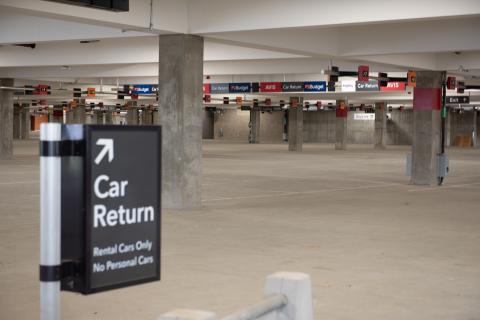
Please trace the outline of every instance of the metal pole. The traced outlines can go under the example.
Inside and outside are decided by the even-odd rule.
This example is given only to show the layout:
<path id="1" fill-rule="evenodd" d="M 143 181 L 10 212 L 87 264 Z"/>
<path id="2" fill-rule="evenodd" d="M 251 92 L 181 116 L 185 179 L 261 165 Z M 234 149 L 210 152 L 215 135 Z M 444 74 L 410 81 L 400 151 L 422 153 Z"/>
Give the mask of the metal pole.
<path id="1" fill-rule="evenodd" d="M 52 156 L 45 154 L 41 154 L 40 161 L 40 257 L 41 275 L 42 269 L 52 270 L 59 270 L 61 263 L 61 200 L 60 196 L 61 192 L 61 159 L 58 155 Z M 60 280 L 56 281 L 46 281 L 43 279 L 40 283 L 40 320 L 60 320 Z M 61 141 L 61 124 L 57 123 L 42 123 L 40 130 L 40 143 L 55 141 Z"/>
<path id="2" fill-rule="evenodd" d="M 282 294 L 274 294 L 267 297 L 262 300 L 262 301 L 235 313 L 225 317 L 221 320 L 255 320 L 269 313 L 280 309 L 287 305 L 288 301 L 287 297 Z"/>

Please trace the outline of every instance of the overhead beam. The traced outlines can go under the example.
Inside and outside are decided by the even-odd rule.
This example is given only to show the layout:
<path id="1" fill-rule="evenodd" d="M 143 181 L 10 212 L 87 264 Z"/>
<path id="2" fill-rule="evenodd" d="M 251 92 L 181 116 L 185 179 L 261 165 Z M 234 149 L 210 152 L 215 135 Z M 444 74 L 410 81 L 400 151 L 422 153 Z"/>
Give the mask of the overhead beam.
<path id="1" fill-rule="evenodd" d="M 438 0 L 411 0 L 395 1 L 373 0 L 360 1 L 354 0 L 332 1 L 300 0 L 295 1 L 287 0 L 245 0 L 241 1 L 233 0 L 197 0 L 189 2 L 189 24 L 191 33 L 202 34 L 238 31 L 261 30 L 307 27 L 319 27 L 357 25 L 390 21 L 398 21 L 447 18 L 462 16 L 480 15 L 480 2 L 472 0 L 442 1 L 440 5 Z"/>
<path id="2" fill-rule="evenodd" d="M 137 32 L 123 32 L 118 28 L 88 24 L 77 22 L 30 15 L 20 11 L 5 9 L 7 10 L 0 10 L 0 30 L 8 30 L 8 32 L 0 32 L 0 44 L 30 43 L 34 43 L 56 41 L 66 41 L 111 38 L 151 35 L 152 34 Z"/>
<path id="3" fill-rule="evenodd" d="M 0 3 L 0 11 L 7 9 L 23 12 L 30 15 L 47 17 L 51 18 L 123 29 L 144 29 L 150 27 L 150 0 L 142 0 L 130 1 L 130 10 L 127 12 L 111 12 L 104 10 L 69 5 L 46 1 L 12 0 L 2 0 Z M 153 6 L 152 25 L 152 31 L 182 33 L 188 32 L 187 9 L 187 0 L 154 0 Z"/>

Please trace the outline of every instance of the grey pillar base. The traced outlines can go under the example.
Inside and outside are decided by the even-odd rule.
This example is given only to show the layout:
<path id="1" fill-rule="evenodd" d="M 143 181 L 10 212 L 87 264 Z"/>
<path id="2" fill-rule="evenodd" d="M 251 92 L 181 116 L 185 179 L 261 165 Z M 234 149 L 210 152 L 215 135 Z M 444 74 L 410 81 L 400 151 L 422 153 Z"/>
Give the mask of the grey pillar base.
<path id="1" fill-rule="evenodd" d="M 86 114 L 85 107 L 83 106 L 77 106 L 77 107 L 73 109 L 73 115 L 74 123 L 81 124 L 85 124 L 86 122 Z"/>
<path id="2" fill-rule="evenodd" d="M 412 149 L 412 171 L 411 184 L 420 185 L 434 186 L 438 184 L 437 177 L 437 155 L 440 151 L 440 141 L 441 137 L 440 132 L 441 123 L 440 112 L 439 110 L 414 110 L 414 133 Z"/>
<path id="3" fill-rule="evenodd" d="M 0 158 L 5 159 L 10 159 L 13 155 L 13 91 L 9 90 L 0 90 Z M 14 79 L 0 79 L 0 86 L 14 87 Z"/>
<path id="4" fill-rule="evenodd" d="M 452 135 L 451 129 L 452 111 L 450 108 L 447 108 L 447 110 L 445 122 L 446 123 L 445 128 L 445 146 L 450 148 L 452 139 L 451 135 Z"/>
<path id="5" fill-rule="evenodd" d="M 127 109 L 126 120 L 127 125 L 138 125 L 138 110 L 135 108 L 129 108 L 131 109 Z"/>
<path id="6" fill-rule="evenodd" d="M 412 163 L 411 183 L 415 185 L 434 186 L 438 185 L 438 172 L 437 156 L 440 152 L 441 132 L 441 111 L 430 105 L 420 105 L 425 98 L 419 99 L 417 107 L 414 95 L 413 126 Z M 417 88 L 422 88 L 426 90 L 434 88 L 440 90 L 442 79 L 442 72 L 434 71 L 419 71 L 417 74 Z"/>
<path id="7" fill-rule="evenodd" d="M 28 103 L 21 106 L 23 107 L 22 108 L 20 113 L 21 119 L 20 139 L 29 139 L 30 137 L 30 127 L 31 123 L 30 116 L 30 111 Z"/>
<path id="8" fill-rule="evenodd" d="M 335 126 L 336 124 L 335 131 L 335 150 L 346 150 L 347 148 L 347 117 L 338 117 L 337 116 Z"/>
<path id="9" fill-rule="evenodd" d="M 478 138 L 478 112 L 477 110 L 473 110 L 473 125 L 472 144 L 473 148 L 477 148 L 479 147 Z"/>
<path id="10" fill-rule="evenodd" d="M 289 101 L 296 100 L 298 105 L 295 107 L 290 106 L 288 113 L 288 133 L 289 151 L 294 152 L 302 152 L 303 148 L 303 98 L 299 97 L 292 97 Z"/>
<path id="11" fill-rule="evenodd" d="M 18 105 L 14 105 L 13 110 L 13 139 L 20 139 L 21 133 L 20 134 L 22 124 L 20 123 L 22 122 L 21 115 L 21 107 Z"/>
<path id="12" fill-rule="evenodd" d="M 374 143 L 374 149 L 379 150 L 385 150 L 386 148 L 387 129 L 386 112 L 387 106 L 385 102 L 380 102 L 375 104 L 375 120 Z"/>
<path id="13" fill-rule="evenodd" d="M 251 110 L 250 113 L 250 122 L 249 124 L 250 128 L 249 143 L 255 144 L 260 143 L 260 116 L 261 114 L 260 110 Z"/>
<path id="14" fill-rule="evenodd" d="M 160 122 L 162 126 L 162 204 L 163 208 L 180 209 L 193 209 L 201 207 L 202 150 L 202 109 L 203 57 L 204 39 L 198 36 L 182 34 L 178 35 L 159 35 L 159 94 L 158 98 Z"/>
<path id="15" fill-rule="evenodd" d="M 113 124 L 113 110 L 106 110 L 104 114 L 104 122 L 106 125 L 110 125 Z"/>

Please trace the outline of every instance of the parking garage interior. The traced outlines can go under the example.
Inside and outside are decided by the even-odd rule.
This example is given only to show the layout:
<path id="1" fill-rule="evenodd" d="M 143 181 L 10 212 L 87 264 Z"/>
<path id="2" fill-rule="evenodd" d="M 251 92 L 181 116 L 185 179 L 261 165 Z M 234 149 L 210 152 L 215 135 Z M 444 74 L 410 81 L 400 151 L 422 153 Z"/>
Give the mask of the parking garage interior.
<path id="1" fill-rule="evenodd" d="M 101 9 L 97 5 L 79 6 L 72 1 L 0 1 L 0 257 L 0 319 L 28 319 L 38 317 L 41 309 L 39 273 L 40 249 L 40 128 L 47 124 L 129 127 L 162 126 L 161 157 L 161 281 L 89 295 L 61 292 L 61 319 L 155 319 L 174 309 L 208 310 L 221 318 L 261 300 L 265 277 L 278 271 L 301 272 L 311 277 L 313 319 L 477 319 L 480 315 L 480 233 L 480 138 L 480 38 L 476 31 L 480 25 L 480 5 L 474 1 L 371 2 L 370 6 L 354 1 L 335 2 L 315 1 L 146 0 L 128 1 L 128 7 Z M 141 162 L 132 162 L 130 166 L 150 170 Z"/>

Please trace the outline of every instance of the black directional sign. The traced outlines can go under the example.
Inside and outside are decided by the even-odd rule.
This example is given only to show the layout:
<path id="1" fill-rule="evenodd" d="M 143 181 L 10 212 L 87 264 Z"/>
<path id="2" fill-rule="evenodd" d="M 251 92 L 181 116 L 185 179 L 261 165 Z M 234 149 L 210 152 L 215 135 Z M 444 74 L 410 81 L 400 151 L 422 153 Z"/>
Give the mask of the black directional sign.
<path id="1" fill-rule="evenodd" d="M 304 91 L 304 82 L 283 82 L 282 85 L 282 91 L 285 92 L 299 92 Z"/>
<path id="2" fill-rule="evenodd" d="M 84 293 L 92 293 L 156 280 L 160 279 L 160 215 L 161 135 L 161 128 L 156 126 L 86 126 L 85 136 L 86 140 L 85 179 L 86 190 L 85 279 Z"/>
<path id="3" fill-rule="evenodd" d="M 375 91 L 379 91 L 379 85 L 377 81 L 356 81 L 356 91 L 360 92 Z"/>
<path id="4" fill-rule="evenodd" d="M 468 96 L 447 96 L 446 99 L 446 103 L 449 104 L 466 104 L 470 103 L 470 97 Z"/>

